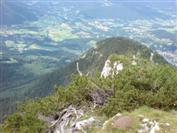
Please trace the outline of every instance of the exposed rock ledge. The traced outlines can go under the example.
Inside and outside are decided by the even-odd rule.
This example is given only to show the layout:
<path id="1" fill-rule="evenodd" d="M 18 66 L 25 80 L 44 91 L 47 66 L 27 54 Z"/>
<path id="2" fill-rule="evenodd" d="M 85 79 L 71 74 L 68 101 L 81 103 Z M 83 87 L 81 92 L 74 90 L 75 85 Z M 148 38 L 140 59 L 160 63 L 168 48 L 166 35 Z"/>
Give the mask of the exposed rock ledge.
<path id="1" fill-rule="evenodd" d="M 95 117 L 91 116 L 90 118 L 83 120 L 79 119 L 81 118 L 82 115 L 83 117 L 84 112 L 83 110 L 74 108 L 71 104 L 70 106 L 59 113 L 54 115 L 50 116 L 47 117 L 41 114 L 38 114 L 38 119 L 39 119 L 48 123 L 49 128 L 48 129 L 46 132 L 47 133 L 74 133 L 78 131 L 83 131 L 81 132 L 86 133 L 85 128 L 87 128 L 91 127 L 94 122 L 96 121 Z"/>

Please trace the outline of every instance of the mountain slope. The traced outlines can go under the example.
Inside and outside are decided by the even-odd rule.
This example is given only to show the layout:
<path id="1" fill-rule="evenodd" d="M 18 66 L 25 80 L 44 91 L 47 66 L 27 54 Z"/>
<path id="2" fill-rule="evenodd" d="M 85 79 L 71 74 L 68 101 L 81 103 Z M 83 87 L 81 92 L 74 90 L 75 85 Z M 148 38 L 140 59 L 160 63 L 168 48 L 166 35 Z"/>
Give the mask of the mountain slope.
<path id="1" fill-rule="evenodd" d="M 76 66 L 77 62 L 79 65 L 79 69 L 86 75 L 89 71 L 89 75 L 93 75 L 95 72 L 95 70 L 101 71 L 102 67 L 103 66 L 105 61 L 109 56 L 110 55 L 114 53 L 120 55 L 124 55 L 132 57 L 135 55 L 142 57 L 146 59 L 150 59 L 151 55 L 154 52 L 148 48 L 147 47 L 140 44 L 140 43 L 130 39 L 119 37 L 115 38 L 111 38 L 98 42 L 95 48 L 90 49 L 86 54 L 82 55 L 80 59 L 76 61 L 61 69 L 55 71 L 50 74 L 48 74 L 39 80 L 38 82 L 32 87 L 37 89 L 38 93 L 35 92 L 35 94 L 47 95 L 45 94 L 52 91 L 51 90 L 56 84 L 56 86 L 61 85 L 65 85 L 69 82 L 70 77 L 73 73 L 77 73 Z M 156 53 L 154 53 L 153 58 L 153 59 L 156 63 L 160 63 L 165 64 L 168 62 L 165 59 Z"/>
<path id="2" fill-rule="evenodd" d="M 82 73 L 87 74 L 89 71 L 89 76 L 94 76 L 96 71 L 100 72 L 101 71 L 106 59 L 112 54 L 114 53 L 120 55 L 124 55 L 128 56 L 132 58 L 135 55 L 142 57 L 149 60 L 151 55 L 153 51 L 133 40 L 125 38 L 119 37 L 115 38 L 111 38 L 98 42 L 96 46 L 88 51 L 79 59 L 60 69 L 54 71 L 42 77 L 37 80 L 30 82 L 27 83 L 21 86 L 17 87 L 9 92 L 1 94 L 2 99 L 0 99 L 0 104 L 3 108 L 0 109 L 0 113 L 2 117 L 3 116 L 9 112 L 13 112 L 15 107 L 14 106 L 17 100 L 18 101 L 24 100 L 24 98 L 31 97 L 31 98 L 36 97 L 46 96 L 54 90 L 55 86 L 63 85 L 67 85 L 70 80 L 72 74 L 77 74 L 76 65 L 78 61 L 79 68 Z M 154 61 L 159 63 L 166 64 L 167 62 L 160 56 L 156 53 L 154 53 L 153 59 Z"/>
<path id="3" fill-rule="evenodd" d="M 7 118 L 1 126 L 0 131 L 5 132 L 16 132 L 20 133 L 27 132 L 27 133 L 44 132 L 50 133 L 51 132 L 69 133 L 76 132 L 107 132 L 107 130 L 111 130 L 113 132 L 147 132 L 154 131 L 154 133 L 160 130 L 160 132 L 175 133 L 176 125 L 175 127 L 176 119 L 166 117 L 171 116 L 177 117 L 169 112 L 163 112 L 174 110 L 176 114 L 177 104 L 177 69 L 166 62 L 162 57 L 155 53 L 153 55 L 151 50 L 144 46 L 143 46 L 136 42 L 125 38 L 111 38 L 100 42 L 97 47 L 88 51 L 87 54 L 77 61 L 72 63 L 65 69 L 60 70 L 64 77 L 63 81 L 70 76 L 72 71 L 76 74 L 76 62 L 80 64 L 78 70 L 82 74 L 74 76 L 71 82 L 65 87 L 59 87 L 50 95 L 41 99 L 29 100 L 19 105 L 17 112 Z M 164 117 L 159 117 L 158 113 L 162 114 Z M 57 78 L 57 76 L 50 78 L 51 82 L 53 78 Z M 47 85 L 48 80 L 44 80 L 46 85 Z M 127 122 L 122 125 L 122 120 Z M 40 91 L 35 90 L 34 92 L 39 93 Z M 168 119 L 170 122 L 165 124 Z M 137 112 L 137 108 L 141 108 Z M 126 113 L 127 111 L 134 113 Z M 144 106 L 149 107 L 144 109 Z M 49 90 L 42 90 L 47 92 Z M 155 108 L 156 110 L 150 109 Z"/>

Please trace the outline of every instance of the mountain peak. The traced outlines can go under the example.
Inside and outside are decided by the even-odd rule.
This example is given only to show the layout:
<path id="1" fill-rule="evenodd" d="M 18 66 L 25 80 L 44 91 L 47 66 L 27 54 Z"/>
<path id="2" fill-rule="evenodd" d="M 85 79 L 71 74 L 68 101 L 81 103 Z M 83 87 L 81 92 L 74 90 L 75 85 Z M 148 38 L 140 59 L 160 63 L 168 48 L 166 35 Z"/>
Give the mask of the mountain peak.
<path id="1" fill-rule="evenodd" d="M 34 95 L 39 94 L 43 96 L 47 94 L 54 88 L 54 85 L 66 85 L 70 80 L 71 75 L 74 74 L 78 74 L 78 67 L 80 72 L 84 75 L 94 76 L 95 75 L 95 71 L 97 71 L 101 72 L 105 63 L 105 61 L 109 59 L 117 61 L 122 61 L 124 65 L 131 64 L 133 63 L 136 64 L 136 59 L 133 59 L 134 56 L 140 60 L 143 59 L 147 61 L 150 61 L 151 55 L 151 53 L 154 53 L 153 58 L 154 63 L 167 64 L 168 64 L 166 60 L 161 56 L 155 52 L 145 46 L 134 40 L 122 37 L 117 37 L 113 38 L 110 38 L 100 41 L 96 44 L 97 47 L 92 48 L 85 53 L 83 57 L 82 55 L 81 58 L 71 63 L 63 68 L 58 69 L 51 73 L 44 76 L 37 81 L 32 83 L 34 84 L 32 87 L 35 93 L 30 95 Z"/>

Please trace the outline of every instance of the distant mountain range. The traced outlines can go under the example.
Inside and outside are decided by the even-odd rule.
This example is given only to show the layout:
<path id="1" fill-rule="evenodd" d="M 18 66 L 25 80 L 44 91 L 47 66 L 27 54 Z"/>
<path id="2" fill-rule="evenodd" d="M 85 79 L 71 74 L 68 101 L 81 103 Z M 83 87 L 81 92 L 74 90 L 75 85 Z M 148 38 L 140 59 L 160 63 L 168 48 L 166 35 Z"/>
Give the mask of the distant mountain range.
<path id="1" fill-rule="evenodd" d="M 0 24 L 3 25 L 7 25 L 22 24 L 27 21 L 32 21 L 37 20 L 37 15 L 35 9 L 30 6 L 28 6 L 22 2 L 18 1 L 8 0 L 2 0 L 0 4 L 1 12 L 1 22 Z"/>
<path id="2" fill-rule="evenodd" d="M 74 1 L 76 2 L 69 1 L 69 2 L 61 0 L 59 1 L 55 1 L 36 0 L 27 2 L 22 0 L 23 1 L 16 0 L 18 1 L 8 0 L 2 0 L 0 4 L 1 12 L 1 25 L 6 25 L 23 24 L 24 22 L 37 20 L 39 16 L 45 15 L 45 14 L 48 10 L 48 9 L 52 8 L 52 5 L 65 6 L 70 6 L 70 5 L 78 7 L 79 10 L 85 13 L 85 15 L 89 17 L 90 16 L 102 19 L 109 19 L 113 18 L 126 19 L 124 20 L 130 19 L 128 20 L 135 19 L 143 19 L 157 17 L 161 16 L 161 13 L 158 13 L 155 11 L 146 6 L 146 3 L 151 4 L 152 2 L 152 6 L 157 3 L 158 3 L 158 7 L 164 9 L 170 7 L 174 7 L 175 10 L 175 1 L 162 1 L 161 3 L 158 1 L 146 1 L 148 0 L 140 1 L 135 1 L 137 2 L 131 1 L 128 2 L 124 1 L 117 1 L 111 0 L 99 1 L 101 0 L 87 2 L 83 1 Z M 162 17 L 168 17 L 168 15 L 166 16 L 163 15 Z"/>

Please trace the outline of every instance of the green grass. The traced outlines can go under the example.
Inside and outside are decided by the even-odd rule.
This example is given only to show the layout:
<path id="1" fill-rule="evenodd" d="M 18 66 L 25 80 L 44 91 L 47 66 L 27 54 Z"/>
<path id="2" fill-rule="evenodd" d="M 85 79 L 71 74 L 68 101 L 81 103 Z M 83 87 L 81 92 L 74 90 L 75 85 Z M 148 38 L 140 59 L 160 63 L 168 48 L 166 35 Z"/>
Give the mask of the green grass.
<path id="1" fill-rule="evenodd" d="M 140 123 L 141 123 L 140 119 L 140 115 L 144 116 L 144 117 L 149 119 L 151 120 L 155 120 L 159 122 L 160 126 L 160 131 L 156 132 L 159 133 L 176 133 L 177 129 L 177 112 L 175 111 L 170 112 L 162 111 L 157 109 L 153 109 L 148 107 L 142 107 L 140 108 L 135 110 L 131 112 L 123 112 L 122 115 L 124 116 L 128 116 L 132 118 L 134 122 L 131 128 L 123 129 L 125 130 L 117 129 L 116 129 L 112 127 L 112 122 L 114 121 L 111 117 L 109 120 L 104 129 L 97 130 L 97 133 L 130 133 L 136 133 L 138 128 L 140 127 Z M 169 123 L 170 125 L 171 126 L 167 126 L 166 123 Z"/>

